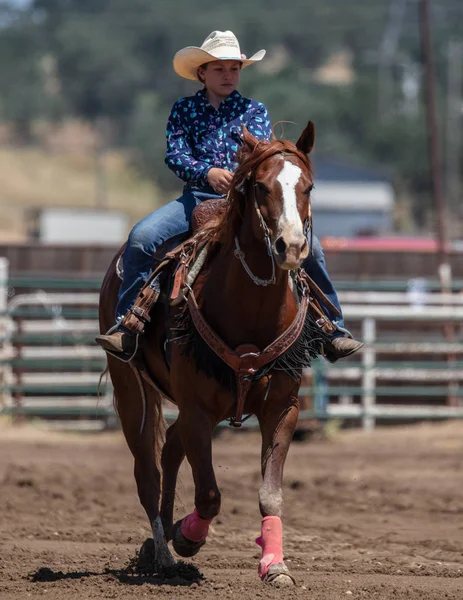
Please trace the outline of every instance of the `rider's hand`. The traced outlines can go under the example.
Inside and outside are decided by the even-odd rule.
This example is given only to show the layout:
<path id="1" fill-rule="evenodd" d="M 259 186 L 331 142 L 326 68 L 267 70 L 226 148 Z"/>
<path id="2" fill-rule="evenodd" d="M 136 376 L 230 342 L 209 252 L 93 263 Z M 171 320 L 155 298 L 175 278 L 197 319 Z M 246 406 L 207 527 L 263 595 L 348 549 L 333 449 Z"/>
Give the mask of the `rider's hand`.
<path id="1" fill-rule="evenodd" d="M 207 175 L 208 182 L 211 186 L 217 193 L 225 195 L 228 193 L 231 182 L 233 177 L 232 173 L 224 169 L 212 167 L 209 171 Z"/>

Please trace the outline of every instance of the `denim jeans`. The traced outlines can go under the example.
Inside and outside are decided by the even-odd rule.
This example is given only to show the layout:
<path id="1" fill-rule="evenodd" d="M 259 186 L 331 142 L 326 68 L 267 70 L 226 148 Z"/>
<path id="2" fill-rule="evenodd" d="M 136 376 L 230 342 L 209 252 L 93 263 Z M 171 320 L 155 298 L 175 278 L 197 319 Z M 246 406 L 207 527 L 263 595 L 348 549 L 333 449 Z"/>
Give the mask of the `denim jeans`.
<path id="1" fill-rule="evenodd" d="M 344 321 L 338 297 L 331 280 L 326 267 L 326 263 L 322 247 L 318 239 L 314 234 L 313 239 L 313 254 L 303 262 L 302 267 L 315 282 L 331 302 L 340 312 L 340 316 L 334 314 L 325 306 L 323 307 L 327 316 L 339 329 L 344 330 Z"/>
<path id="2" fill-rule="evenodd" d="M 200 202 L 207 199 L 221 197 L 212 193 L 191 190 L 185 192 L 181 197 L 167 204 L 150 214 L 137 224 L 130 232 L 127 245 L 123 257 L 124 276 L 120 287 L 118 304 L 116 310 L 116 319 L 122 318 L 134 302 L 144 283 L 151 273 L 154 253 L 166 242 L 174 238 L 179 243 L 186 238 L 191 229 L 191 218 L 193 210 Z M 324 254 L 318 238 L 313 236 L 313 256 L 305 260 L 302 266 L 336 307 L 341 311 L 337 295 L 326 268 Z M 344 327 L 343 318 L 333 314 L 325 307 L 326 315 L 340 328 Z"/>
<path id="3" fill-rule="evenodd" d="M 179 198 L 163 206 L 150 214 L 133 227 L 129 235 L 127 245 L 123 257 L 124 276 L 120 287 L 118 303 L 116 309 L 116 319 L 122 318 L 133 304 L 139 292 L 152 271 L 154 253 L 165 243 L 169 240 L 175 239 L 179 243 L 186 239 L 191 229 L 191 220 L 193 209 L 203 200 L 222 197 L 216 194 L 192 190 L 186 192 Z"/>

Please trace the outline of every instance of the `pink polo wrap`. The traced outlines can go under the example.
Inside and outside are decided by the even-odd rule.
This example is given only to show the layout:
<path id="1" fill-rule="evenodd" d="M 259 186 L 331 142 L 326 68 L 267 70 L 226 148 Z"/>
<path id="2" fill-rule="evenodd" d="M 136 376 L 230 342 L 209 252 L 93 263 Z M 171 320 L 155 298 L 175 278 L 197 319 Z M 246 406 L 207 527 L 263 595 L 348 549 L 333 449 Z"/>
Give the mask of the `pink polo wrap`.
<path id="1" fill-rule="evenodd" d="M 207 538 L 209 525 L 213 520 L 202 519 L 195 508 L 194 512 L 185 517 L 182 521 L 181 531 L 185 538 L 194 542 L 199 542 Z"/>
<path id="2" fill-rule="evenodd" d="M 262 558 L 259 563 L 258 573 L 261 578 L 265 577 L 271 564 L 283 563 L 282 523 L 280 518 L 275 516 L 268 516 L 263 518 L 261 528 L 261 536 L 256 539 L 256 543 L 262 548 Z"/>

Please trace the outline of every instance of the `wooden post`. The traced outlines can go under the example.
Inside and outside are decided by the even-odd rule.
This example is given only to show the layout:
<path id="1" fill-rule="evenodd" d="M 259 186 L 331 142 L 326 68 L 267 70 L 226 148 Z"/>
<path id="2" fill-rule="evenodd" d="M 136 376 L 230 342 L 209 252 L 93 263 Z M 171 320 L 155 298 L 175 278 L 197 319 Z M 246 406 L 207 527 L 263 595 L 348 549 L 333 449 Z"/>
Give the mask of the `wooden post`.
<path id="1" fill-rule="evenodd" d="M 431 31 L 430 4 L 429 0 L 420 0 L 419 5 L 420 33 L 425 81 L 425 95 L 426 123 L 428 143 L 428 149 L 435 216 L 436 237 L 438 257 L 438 272 L 442 294 L 452 294 L 452 276 L 451 265 L 448 254 L 447 239 L 447 218 L 443 187 L 441 161 L 441 147 L 438 126 L 436 95 L 435 70 Z M 458 400 L 455 392 L 458 388 L 458 382 L 449 382 L 447 402 L 449 406 L 458 406 Z M 447 342 L 454 342 L 456 337 L 455 325 L 449 322 L 444 325 L 444 334 Z M 449 368 L 453 368 L 456 361 L 455 355 L 448 355 Z"/>

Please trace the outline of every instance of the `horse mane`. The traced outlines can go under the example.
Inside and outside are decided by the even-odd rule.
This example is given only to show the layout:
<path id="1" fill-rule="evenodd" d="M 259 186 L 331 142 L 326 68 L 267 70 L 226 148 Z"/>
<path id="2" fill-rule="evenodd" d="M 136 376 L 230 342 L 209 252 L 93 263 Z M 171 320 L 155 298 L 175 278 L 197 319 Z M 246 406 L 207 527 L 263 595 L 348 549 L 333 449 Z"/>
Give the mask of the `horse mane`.
<path id="1" fill-rule="evenodd" d="M 238 231 L 244 216 L 244 211 L 246 199 L 249 195 L 247 192 L 252 181 L 252 176 L 259 165 L 268 158 L 277 154 L 288 154 L 296 156 L 304 165 L 312 177 L 312 164 L 308 156 L 298 149 L 293 142 L 286 140 L 260 140 L 252 148 L 250 144 L 244 143 L 237 155 L 238 166 L 234 173 L 224 210 L 218 220 L 211 224 L 212 239 L 227 248 L 233 246 L 234 238 Z"/>

